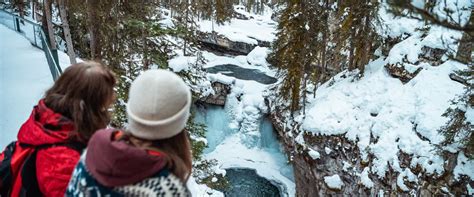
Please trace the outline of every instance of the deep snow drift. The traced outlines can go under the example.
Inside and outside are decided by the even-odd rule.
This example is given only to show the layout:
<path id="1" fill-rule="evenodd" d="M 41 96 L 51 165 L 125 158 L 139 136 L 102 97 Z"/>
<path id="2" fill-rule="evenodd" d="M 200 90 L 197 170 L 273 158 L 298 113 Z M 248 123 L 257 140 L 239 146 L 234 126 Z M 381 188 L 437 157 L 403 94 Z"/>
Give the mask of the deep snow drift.
<path id="1" fill-rule="evenodd" d="M 420 166 L 424 173 L 431 175 L 441 175 L 444 171 L 445 160 L 439 154 L 438 145 L 444 141 L 444 137 L 438 130 L 447 123 L 448 118 L 441 115 L 452 105 L 451 101 L 464 92 L 464 85 L 450 79 L 449 74 L 462 69 L 467 69 L 466 65 L 448 60 L 446 55 L 441 59 L 445 62 L 440 65 L 432 65 L 419 59 L 423 52 L 422 47 L 448 50 L 455 53 L 457 47 L 456 40 L 461 38 L 461 33 L 432 25 L 427 32 L 421 32 L 421 28 L 426 26 L 421 22 L 412 19 L 402 18 L 394 18 L 383 9 L 381 9 L 382 28 L 378 30 L 382 36 L 394 38 L 400 36 L 402 41 L 395 45 L 390 51 L 387 57 L 382 56 L 368 64 L 362 78 L 357 79 L 356 74 L 345 71 L 337 75 L 330 81 L 318 88 L 315 98 L 311 95 L 306 108 L 306 116 L 302 115 L 296 118 L 304 130 L 316 135 L 341 135 L 357 144 L 363 160 L 367 161 L 369 153 L 374 156 L 373 162 L 360 173 L 361 181 L 368 189 L 374 186 L 367 174 L 371 173 L 383 180 L 389 168 L 399 172 L 397 186 L 405 192 L 410 190 L 405 184 L 405 180 L 409 182 L 418 182 L 418 178 L 409 168 L 400 166 L 399 151 L 412 156 L 410 167 Z M 388 64 L 403 65 L 410 73 L 422 69 L 412 80 L 405 84 L 398 79 L 391 77 L 383 66 Z M 462 151 L 458 158 L 458 165 L 453 172 L 457 180 L 460 175 L 466 175 L 474 180 L 474 162 L 468 162 Z M 306 144 L 302 136 L 305 132 L 301 132 L 297 138 L 297 143 L 304 145 Z M 459 151 L 456 144 L 444 148 L 454 153 Z M 310 154 L 313 159 L 319 159 L 319 152 L 310 149 Z M 470 14 L 462 13 L 462 19 L 468 18 Z"/>

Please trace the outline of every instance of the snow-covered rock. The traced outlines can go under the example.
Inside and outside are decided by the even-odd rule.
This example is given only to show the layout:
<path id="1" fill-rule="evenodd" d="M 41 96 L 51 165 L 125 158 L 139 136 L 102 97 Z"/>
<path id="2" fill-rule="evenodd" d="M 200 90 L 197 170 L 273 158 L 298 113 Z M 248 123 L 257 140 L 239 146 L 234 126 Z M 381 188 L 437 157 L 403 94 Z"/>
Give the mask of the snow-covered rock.
<path id="1" fill-rule="evenodd" d="M 334 174 L 336 175 L 329 176 L 325 176 L 324 179 L 325 182 L 328 187 L 332 189 L 341 189 L 344 185 L 344 184 L 339 176 L 340 175 Z"/>
<path id="2" fill-rule="evenodd" d="M 319 159 L 320 157 L 320 156 L 319 152 L 316 151 L 312 149 L 309 149 L 308 153 L 311 158 L 314 159 Z"/>

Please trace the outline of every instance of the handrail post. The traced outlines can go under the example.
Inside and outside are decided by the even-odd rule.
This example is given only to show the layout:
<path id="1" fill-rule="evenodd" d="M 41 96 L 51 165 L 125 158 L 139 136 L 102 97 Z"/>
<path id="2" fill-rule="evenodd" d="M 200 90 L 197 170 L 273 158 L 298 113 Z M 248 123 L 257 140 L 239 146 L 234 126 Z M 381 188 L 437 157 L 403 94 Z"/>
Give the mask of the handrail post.
<path id="1" fill-rule="evenodd" d="M 59 64 L 58 52 L 57 49 L 51 49 L 51 55 L 53 59 L 53 61 L 54 61 L 56 65 L 60 65 Z M 59 69 L 61 68 L 56 68 Z M 60 70 L 59 72 L 61 72 Z"/>
<path id="2" fill-rule="evenodd" d="M 15 19 L 15 23 L 14 21 L 15 25 L 15 29 L 17 32 L 21 32 L 20 27 L 20 23 L 18 17 L 13 18 Z"/>

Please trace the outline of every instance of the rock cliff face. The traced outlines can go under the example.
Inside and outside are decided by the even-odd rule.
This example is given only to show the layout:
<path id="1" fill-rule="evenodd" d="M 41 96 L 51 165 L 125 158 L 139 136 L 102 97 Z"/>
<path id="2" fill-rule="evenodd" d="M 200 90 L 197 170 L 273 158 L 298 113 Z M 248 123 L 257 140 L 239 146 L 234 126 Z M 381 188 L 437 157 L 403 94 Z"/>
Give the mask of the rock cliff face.
<path id="1" fill-rule="evenodd" d="M 414 72 L 409 72 L 403 65 L 399 64 L 388 64 L 384 66 L 388 72 L 392 77 L 400 79 L 403 83 L 407 83 L 408 82 L 416 76 L 422 69 L 421 67 L 417 68 Z"/>
<path id="2" fill-rule="evenodd" d="M 303 135 L 304 140 L 308 147 L 304 147 L 296 142 L 295 136 L 298 135 L 285 127 L 283 123 L 287 121 L 283 119 L 279 112 L 271 112 L 271 119 L 275 129 L 294 167 L 296 190 L 297 196 L 326 196 L 330 195 L 343 196 L 379 196 L 382 194 L 392 196 L 408 195 L 425 196 L 467 195 L 466 185 L 474 186 L 474 182 L 470 181 L 468 177 L 462 177 L 455 179 L 453 171 L 458 162 L 458 154 L 446 151 L 442 151 L 443 158 L 446 160 L 444 167 L 445 170 L 443 174 L 436 174 L 428 175 L 426 172 L 422 171 L 420 166 L 410 166 L 412 156 L 401 152 L 399 153 L 400 167 L 410 169 L 402 173 L 389 169 L 385 177 L 380 178 L 367 172 L 373 161 L 372 155 L 370 155 L 364 160 L 359 151 L 356 143 L 351 142 L 342 136 L 328 136 L 307 134 Z M 334 175 L 338 175 L 344 184 L 341 189 L 332 189 L 324 182 L 324 177 Z M 319 152 L 317 160 L 313 155 L 308 153 L 308 149 Z M 411 175 L 417 176 L 418 181 L 410 180 Z M 450 188 L 448 192 L 446 188 Z"/>
<path id="3" fill-rule="evenodd" d="M 200 101 L 201 101 L 208 104 L 224 106 L 227 96 L 230 92 L 231 89 L 229 85 L 218 82 L 213 82 L 212 85 L 213 91 L 214 89 L 214 94 L 209 95 L 200 99 Z"/>

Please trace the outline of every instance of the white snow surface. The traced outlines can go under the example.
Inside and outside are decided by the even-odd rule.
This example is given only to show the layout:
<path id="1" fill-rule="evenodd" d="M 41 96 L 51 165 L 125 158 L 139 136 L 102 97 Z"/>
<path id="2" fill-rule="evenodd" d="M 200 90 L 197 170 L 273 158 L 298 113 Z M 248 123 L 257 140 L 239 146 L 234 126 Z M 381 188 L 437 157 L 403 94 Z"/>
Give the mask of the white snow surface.
<path id="1" fill-rule="evenodd" d="M 198 184 L 193 176 L 190 176 L 186 185 L 190 191 L 193 197 L 202 197 L 206 196 L 213 197 L 224 197 L 224 195 L 223 193 L 212 189 L 203 184 Z"/>
<path id="2" fill-rule="evenodd" d="M 438 27 L 432 26 L 425 37 L 418 29 L 424 24 L 404 18 L 387 18 L 388 14 L 381 11 L 382 18 L 387 17 L 384 21 L 385 27 L 379 30 L 382 35 L 391 37 L 402 36 L 402 41 L 395 45 L 389 53 L 388 57 L 382 57 L 372 61 L 367 65 L 362 78 L 356 79 L 355 74 L 345 71 L 335 76 L 333 82 L 324 84 L 317 90 L 316 98 L 312 99 L 311 94 L 306 110 L 306 116 L 303 121 L 302 128 L 316 135 L 341 135 L 357 144 L 363 159 L 366 159 L 368 154 L 373 154 L 374 158 L 370 172 L 376 174 L 380 178 L 384 177 L 389 167 L 400 173 L 399 188 L 404 189 L 403 179 L 412 178 L 415 182 L 417 177 L 411 177 L 412 173 L 401 168 L 399 164 L 398 153 L 401 152 L 412 155 L 411 168 L 419 164 L 427 174 L 439 175 L 444 172 L 444 161 L 435 146 L 444 141 L 444 136 L 438 132 L 441 127 L 445 125 L 448 118 L 441 116 L 451 105 L 451 101 L 464 92 L 463 85 L 450 79 L 449 74 L 461 69 L 465 69 L 466 65 L 451 61 L 447 61 L 438 66 L 433 66 L 428 63 L 418 63 L 418 58 L 423 46 L 434 48 L 449 49 L 454 52 L 457 47 L 454 41 L 460 38 L 461 33 Z M 390 76 L 383 67 L 387 64 L 402 64 L 412 70 L 422 68 L 415 78 L 405 84 Z M 469 174 L 468 169 L 474 169 L 473 163 L 468 162 L 466 167 L 459 167 L 460 171 Z M 370 143 L 371 136 L 376 139 Z"/>
<path id="3" fill-rule="evenodd" d="M 0 116 L 0 148 L 1 150 L 12 141 L 16 140 L 16 136 L 20 127 L 24 121 L 28 119 L 32 109 L 38 103 L 39 99 L 43 97 L 45 91 L 54 83 L 43 51 L 32 46 L 29 41 L 18 33 L 0 24 L 0 111 L 2 112 Z M 60 63 L 64 70 L 69 64 L 69 59 L 67 55 L 61 52 L 58 52 Z"/>
<path id="4" fill-rule="evenodd" d="M 386 62 L 382 59 L 377 59 L 368 65 L 363 78 L 354 82 L 352 73 L 341 73 L 335 77 L 336 83 L 332 86 L 324 85 L 317 90 L 316 98 L 311 100 L 307 112 L 307 116 L 303 123 L 303 128 L 316 134 L 335 135 L 342 135 L 357 143 L 363 156 L 370 152 L 375 155 L 373 172 L 377 173 L 380 177 L 384 177 L 385 172 L 388 168 L 388 162 L 393 167 L 399 166 L 397 153 L 401 151 L 410 154 L 414 154 L 414 158 L 412 165 L 420 164 L 429 173 L 441 173 L 443 169 L 443 159 L 436 155 L 435 145 L 443 141 L 444 137 L 438 133 L 438 129 L 446 123 L 448 118 L 441 116 L 450 105 L 450 100 L 463 91 L 463 86 L 449 78 L 449 73 L 464 67 L 464 65 L 449 61 L 437 67 L 423 66 L 423 70 L 412 80 L 408 84 L 403 84 L 397 79 L 389 77 L 383 66 Z M 371 134 L 379 141 L 374 143 L 369 143 Z"/>
<path id="5" fill-rule="evenodd" d="M 369 174 L 369 168 L 367 167 L 366 166 L 360 176 L 361 180 L 361 183 L 367 188 L 371 189 L 374 185 L 373 181 L 370 179 Z"/>
<path id="6" fill-rule="evenodd" d="M 316 151 L 315 150 L 310 148 L 308 152 L 309 156 L 314 160 L 321 158 L 320 157 L 320 153 Z"/>
<path id="7" fill-rule="evenodd" d="M 329 176 L 325 176 L 324 179 L 325 182 L 328 187 L 332 189 L 343 189 L 341 188 L 345 185 L 344 184 L 341 179 L 339 175 L 335 174 L 336 175 Z"/>
<path id="8" fill-rule="evenodd" d="M 249 13 L 242 10 L 236 10 L 236 12 L 241 13 L 252 18 L 248 20 L 238 19 L 231 19 L 231 21 L 226 23 L 223 25 L 217 25 L 216 21 L 205 20 L 199 21 L 198 24 L 200 27 L 200 31 L 206 32 L 210 32 L 214 31 L 226 37 L 232 41 L 239 42 L 243 42 L 256 45 L 258 40 L 272 42 L 276 37 L 276 29 L 277 23 L 271 19 L 271 15 L 272 11 L 267 7 L 264 15 L 258 15 Z"/>
<path id="9" fill-rule="evenodd" d="M 457 162 L 457 166 L 455 167 L 453 172 L 456 180 L 459 180 L 462 175 L 468 176 L 471 180 L 474 180 L 474 160 L 471 159 L 471 160 L 468 159 L 463 152 L 460 152 L 458 155 Z"/>

